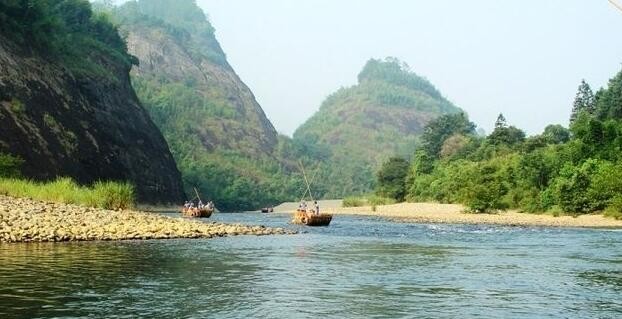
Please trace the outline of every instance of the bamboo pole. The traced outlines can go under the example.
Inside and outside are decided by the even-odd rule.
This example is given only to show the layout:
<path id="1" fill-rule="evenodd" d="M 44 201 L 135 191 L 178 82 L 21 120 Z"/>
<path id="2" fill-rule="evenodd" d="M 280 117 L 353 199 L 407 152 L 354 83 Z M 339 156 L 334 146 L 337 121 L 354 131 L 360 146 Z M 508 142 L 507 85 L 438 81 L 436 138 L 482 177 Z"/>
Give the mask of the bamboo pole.
<path id="1" fill-rule="evenodd" d="M 200 202 L 202 202 L 202 201 L 196 188 L 194 186 L 193 188 L 194 190 L 196 195 Z"/>
<path id="2" fill-rule="evenodd" d="M 610 4 L 611 4 L 617 8 L 618 10 L 622 11 L 622 5 L 616 1 L 613 0 L 609 0 Z"/>
<path id="3" fill-rule="evenodd" d="M 313 183 L 317 174 L 319 170 L 320 167 L 319 164 L 315 171 L 313 176 L 312 177 L 310 181 L 310 184 L 314 184 Z M 304 198 L 309 190 L 308 187 L 303 194 L 300 200 L 300 201 L 304 200 Z"/>
<path id="4" fill-rule="evenodd" d="M 304 167 L 301 161 L 299 161 L 299 164 L 301 168 L 303 175 L 307 188 L 307 190 L 311 199 L 311 201 L 315 201 L 314 200 L 312 193 L 310 189 L 309 181 L 308 181 Z"/>

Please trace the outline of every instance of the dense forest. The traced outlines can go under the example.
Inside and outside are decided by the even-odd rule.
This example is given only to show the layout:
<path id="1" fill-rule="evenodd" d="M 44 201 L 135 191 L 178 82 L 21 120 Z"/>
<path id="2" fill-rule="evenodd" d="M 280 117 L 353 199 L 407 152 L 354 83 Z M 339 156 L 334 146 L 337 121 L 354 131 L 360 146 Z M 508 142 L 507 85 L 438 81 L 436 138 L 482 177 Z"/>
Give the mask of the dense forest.
<path id="1" fill-rule="evenodd" d="M 384 163 L 377 175 L 378 181 L 377 194 L 401 200 L 416 201 L 433 201 L 465 204 L 471 212 L 489 212 L 507 209 L 517 209 L 527 212 L 541 212 L 581 214 L 603 211 L 614 216 L 620 216 L 622 206 L 622 71 L 609 81 L 608 86 L 594 93 L 585 81 L 581 82 L 573 106 L 569 129 L 559 125 L 548 125 L 542 134 L 527 137 L 523 131 L 509 124 L 503 115 L 499 115 L 492 133 L 484 137 L 475 134 L 475 125 L 463 114 L 444 115 L 427 125 L 421 140 L 421 146 L 410 163 L 403 159 L 394 158 Z"/>
<path id="2" fill-rule="evenodd" d="M 323 164 L 316 180 L 319 193 L 324 197 L 334 198 L 367 193 L 374 189 L 374 173 L 390 154 L 397 154 L 401 156 L 410 156 L 416 148 L 424 127 L 427 123 L 441 115 L 459 113 L 460 109 L 444 98 L 441 94 L 429 81 L 410 70 L 408 65 L 394 58 L 387 58 L 383 60 L 373 59 L 369 60 L 358 75 L 358 84 L 347 88 L 342 88 L 327 98 L 318 111 L 294 133 L 294 142 L 308 154 L 317 159 Z"/>

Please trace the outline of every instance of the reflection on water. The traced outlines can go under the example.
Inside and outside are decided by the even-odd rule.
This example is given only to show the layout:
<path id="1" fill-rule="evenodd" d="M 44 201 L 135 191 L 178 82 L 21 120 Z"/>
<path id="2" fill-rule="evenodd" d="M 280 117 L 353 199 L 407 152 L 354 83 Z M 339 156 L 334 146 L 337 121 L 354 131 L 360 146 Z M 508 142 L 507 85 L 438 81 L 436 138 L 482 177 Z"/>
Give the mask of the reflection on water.
<path id="1" fill-rule="evenodd" d="M 349 217 L 338 216 L 329 228 L 303 229 L 305 233 L 292 236 L 246 237 L 205 240 L 0 245 L 0 318 L 41 318 L 64 317 L 118 318 L 153 317 L 237 318 L 242 317 L 287 318 L 363 318 L 428 317 L 441 318 L 474 317 L 486 318 L 517 317 L 531 318 L 590 317 L 613 318 L 622 316 L 622 304 L 618 301 L 622 286 L 622 233 L 590 230 L 481 226 L 397 224 L 375 218 Z M 251 214 L 217 214 L 217 220 L 287 227 L 287 216 Z"/>

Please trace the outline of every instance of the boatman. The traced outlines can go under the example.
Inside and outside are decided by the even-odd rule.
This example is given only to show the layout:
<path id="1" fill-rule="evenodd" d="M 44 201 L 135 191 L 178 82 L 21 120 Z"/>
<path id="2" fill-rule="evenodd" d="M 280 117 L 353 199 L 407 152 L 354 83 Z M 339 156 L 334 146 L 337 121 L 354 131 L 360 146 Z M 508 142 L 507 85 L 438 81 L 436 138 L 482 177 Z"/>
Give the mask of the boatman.
<path id="1" fill-rule="evenodd" d="M 315 208 L 315 214 L 318 215 L 320 214 L 320 207 L 318 202 L 316 201 L 314 202 Z"/>

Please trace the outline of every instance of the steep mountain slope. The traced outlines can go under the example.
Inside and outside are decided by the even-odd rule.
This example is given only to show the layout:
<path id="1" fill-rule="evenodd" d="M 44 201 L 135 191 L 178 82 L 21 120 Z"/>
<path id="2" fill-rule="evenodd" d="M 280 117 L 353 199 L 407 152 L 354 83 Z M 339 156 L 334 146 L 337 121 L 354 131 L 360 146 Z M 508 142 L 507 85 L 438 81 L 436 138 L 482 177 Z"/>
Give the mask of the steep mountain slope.
<path id="1" fill-rule="evenodd" d="M 26 177 L 43 180 L 61 176 L 71 176 L 81 183 L 91 183 L 98 180 L 120 180 L 132 182 L 137 188 L 138 200 L 142 202 L 176 202 L 184 199 L 180 175 L 165 140 L 137 99 L 131 85 L 129 76 L 132 60 L 116 30 L 102 15 L 93 15 L 88 1 L 45 1 L 37 2 L 18 1 L 0 4 L 0 122 L 0 151 L 21 157 L 25 161 L 22 172 Z"/>
<path id="2" fill-rule="evenodd" d="M 182 173 L 187 193 L 193 194 L 192 188 L 197 187 L 207 197 L 216 201 L 221 209 L 251 209 L 288 199 L 288 179 L 285 166 L 275 155 L 279 142 L 279 137 L 250 90 L 239 78 L 229 64 L 214 34 L 214 29 L 194 1 L 152 0 L 142 0 L 127 3 L 115 10 L 115 14 L 127 36 L 128 46 L 131 53 L 139 58 L 140 64 L 132 70 L 132 81 L 140 99 L 147 107 L 153 119 L 162 131 L 170 145 Z"/>
<path id="3" fill-rule="evenodd" d="M 391 57 L 385 60 L 369 60 L 358 77 L 358 85 L 340 89 L 325 100 L 317 113 L 298 129 L 294 135 L 295 141 L 324 155 L 327 159 L 324 172 L 319 180 L 324 194 L 329 197 L 340 197 L 369 191 L 373 188 L 374 175 L 381 162 L 389 156 L 397 154 L 406 157 L 411 156 L 416 147 L 418 137 L 427 123 L 442 114 L 462 111 L 445 99 L 435 87 L 425 79 L 410 71 L 407 65 Z"/>

